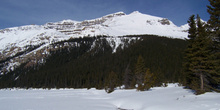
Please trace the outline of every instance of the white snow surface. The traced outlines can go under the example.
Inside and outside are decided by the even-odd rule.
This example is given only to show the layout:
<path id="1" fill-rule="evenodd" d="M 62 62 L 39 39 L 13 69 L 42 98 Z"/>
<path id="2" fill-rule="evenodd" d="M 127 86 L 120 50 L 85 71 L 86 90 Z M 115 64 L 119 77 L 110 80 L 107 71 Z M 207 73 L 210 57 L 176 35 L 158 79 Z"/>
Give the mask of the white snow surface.
<path id="1" fill-rule="evenodd" d="M 8 89 L 4 89 L 0 90 L 0 106 L 1 110 L 126 110 L 186 110 L 220 110 L 220 94 L 212 92 L 199 95 L 195 95 L 189 90 L 182 87 L 177 86 L 177 84 L 168 84 L 168 87 L 156 87 L 149 90 L 150 91 L 139 92 L 133 89 L 131 90 L 123 90 L 119 89 L 110 94 L 108 94 L 103 90 L 89 89 L 91 90 L 83 89 L 58 89 L 60 90 L 53 89 L 49 90 L 37 89 L 23 90 L 25 89 L 14 89 L 10 90 Z"/>
<path id="2" fill-rule="evenodd" d="M 27 45 L 36 45 L 42 43 L 48 43 L 53 40 L 58 41 L 65 39 L 66 39 L 70 38 L 68 37 L 63 34 L 59 32 L 54 29 L 46 29 L 42 26 L 34 25 L 26 25 L 28 26 L 23 26 L 19 27 L 9 28 L 5 30 L 3 30 L 3 33 L 0 33 L 0 50 L 3 49 L 9 48 L 13 46 L 18 47 L 23 47 Z"/>
<path id="3" fill-rule="evenodd" d="M 177 26 L 167 19 L 168 20 L 170 24 L 164 24 L 164 25 L 159 22 L 160 21 L 166 18 L 157 17 L 145 14 L 143 14 L 137 11 L 134 12 L 128 15 L 123 16 L 115 17 L 112 19 L 105 22 L 104 24 L 108 26 L 108 28 L 102 28 L 101 31 L 109 35 L 115 36 L 130 35 L 134 35 L 147 34 L 154 35 L 165 36 L 175 38 L 180 38 L 182 39 L 187 37 L 187 32 L 183 32 L 183 28 Z"/>

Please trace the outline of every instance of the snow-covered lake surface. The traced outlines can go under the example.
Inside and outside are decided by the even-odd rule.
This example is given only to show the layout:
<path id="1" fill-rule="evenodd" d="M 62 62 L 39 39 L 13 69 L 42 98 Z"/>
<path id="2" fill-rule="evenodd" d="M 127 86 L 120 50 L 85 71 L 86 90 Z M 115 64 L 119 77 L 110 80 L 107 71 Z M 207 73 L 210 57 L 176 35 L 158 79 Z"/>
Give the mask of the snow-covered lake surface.
<path id="1" fill-rule="evenodd" d="M 208 93 L 201 95 L 194 95 L 190 90 L 184 89 L 176 84 L 169 84 L 169 87 L 157 87 L 153 88 L 149 91 L 142 92 L 138 92 L 135 90 L 117 90 L 110 94 L 108 94 L 103 90 L 89 89 L 91 90 L 83 89 L 61 89 L 59 90 L 53 89 L 50 90 L 36 89 L 29 90 L 17 89 L 8 90 L 10 89 L 4 89 L 0 90 L 0 109 L 3 110 L 120 110 L 124 109 L 131 110 L 220 110 L 220 93 Z"/>

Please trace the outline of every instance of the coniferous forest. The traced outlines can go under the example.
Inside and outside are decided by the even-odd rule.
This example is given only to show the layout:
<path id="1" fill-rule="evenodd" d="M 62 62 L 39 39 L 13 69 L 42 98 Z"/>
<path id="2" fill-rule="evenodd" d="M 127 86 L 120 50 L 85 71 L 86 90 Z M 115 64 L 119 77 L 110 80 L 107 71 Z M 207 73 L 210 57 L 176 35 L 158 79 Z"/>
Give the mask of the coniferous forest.
<path id="1" fill-rule="evenodd" d="M 35 88 L 89 88 L 94 87 L 98 89 L 102 89 L 105 88 L 110 91 L 116 87 L 122 85 L 126 85 L 126 88 L 134 88 L 135 84 L 139 84 L 144 83 L 144 77 L 148 77 L 146 75 L 147 70 L 150 70 L 154 76 L 155 81 L 152 86 L 158 86 L 165 82 L 176 82 L 182 79 L 182 65 L 184 50 L 186 47 L 187 43 L 185 40 L 177 39 L 172 39 L 168 38 L 149 35 L 143 35 L 141 36 L 123 36 L 126 37 L 137 37 L 137 39 L 132 41 L 129 43 L 125 41 L 125 45 L 123 49 L 119 46 L 116 52 L 113 52 L 111 47 L 108 43 L 106 39 L 104 39 L 108 36 L 91 37 L 87 37 L 69 40 L 60 42 L 53 44 L 54 46 L 59 45 L 63 45 L 66 43 L 77 42 L 79 46 L 68 48 L 60 48 L 59 50 L 52 52 L 50 56 L 46 59 L 46 63 L 37 65 L 30 67 L 25 67 L 25 64 L 22 65 L 14 71 L 11 72 L 1 77 L 0 84 L 1 89 L 2 88 L 8 87 Z M 93 42 L 95 42 L 95 46 L 91 49 Z M 139 90 L 144 90 L 143 86 L 143 88 Z"/>

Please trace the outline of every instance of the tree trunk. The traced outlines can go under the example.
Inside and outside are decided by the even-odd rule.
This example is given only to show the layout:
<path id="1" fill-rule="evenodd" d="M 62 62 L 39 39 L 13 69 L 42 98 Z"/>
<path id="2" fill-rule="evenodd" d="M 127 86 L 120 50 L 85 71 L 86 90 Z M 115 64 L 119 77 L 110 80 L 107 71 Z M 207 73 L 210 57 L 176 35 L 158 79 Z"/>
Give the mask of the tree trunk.
<path id="1" fill-rule="evenodd" d="M 200 78 L 201 84 L 200 88 L 203 92 L 204 87 L 203 76 L 202 72 L 201 74 L 200 72 Z"/>

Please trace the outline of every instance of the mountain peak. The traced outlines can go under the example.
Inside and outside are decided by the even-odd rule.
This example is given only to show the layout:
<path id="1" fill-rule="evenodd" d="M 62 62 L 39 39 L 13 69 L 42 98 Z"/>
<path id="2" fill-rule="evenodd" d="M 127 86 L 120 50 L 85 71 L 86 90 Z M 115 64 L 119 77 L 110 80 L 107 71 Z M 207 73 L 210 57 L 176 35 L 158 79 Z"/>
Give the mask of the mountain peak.
<path id="1" fill-rule="evenodd" d="M 153 20 L 164 19 L 161 17 L 159 17 L 147 14 L 144 14 L 138 11 L 135 11 L 131 13 L 130 12 L 129 16 L 134 16 L 138 17 L 136 16 L 144 18 L 147 19 L 145 18 L 150 19 L 155 19 Z"/>
<path id="2" fill-rule="evenodd" d="M 142 14 L 142 13 L 138 11 L 134 11 L 130 14 Z"/>

